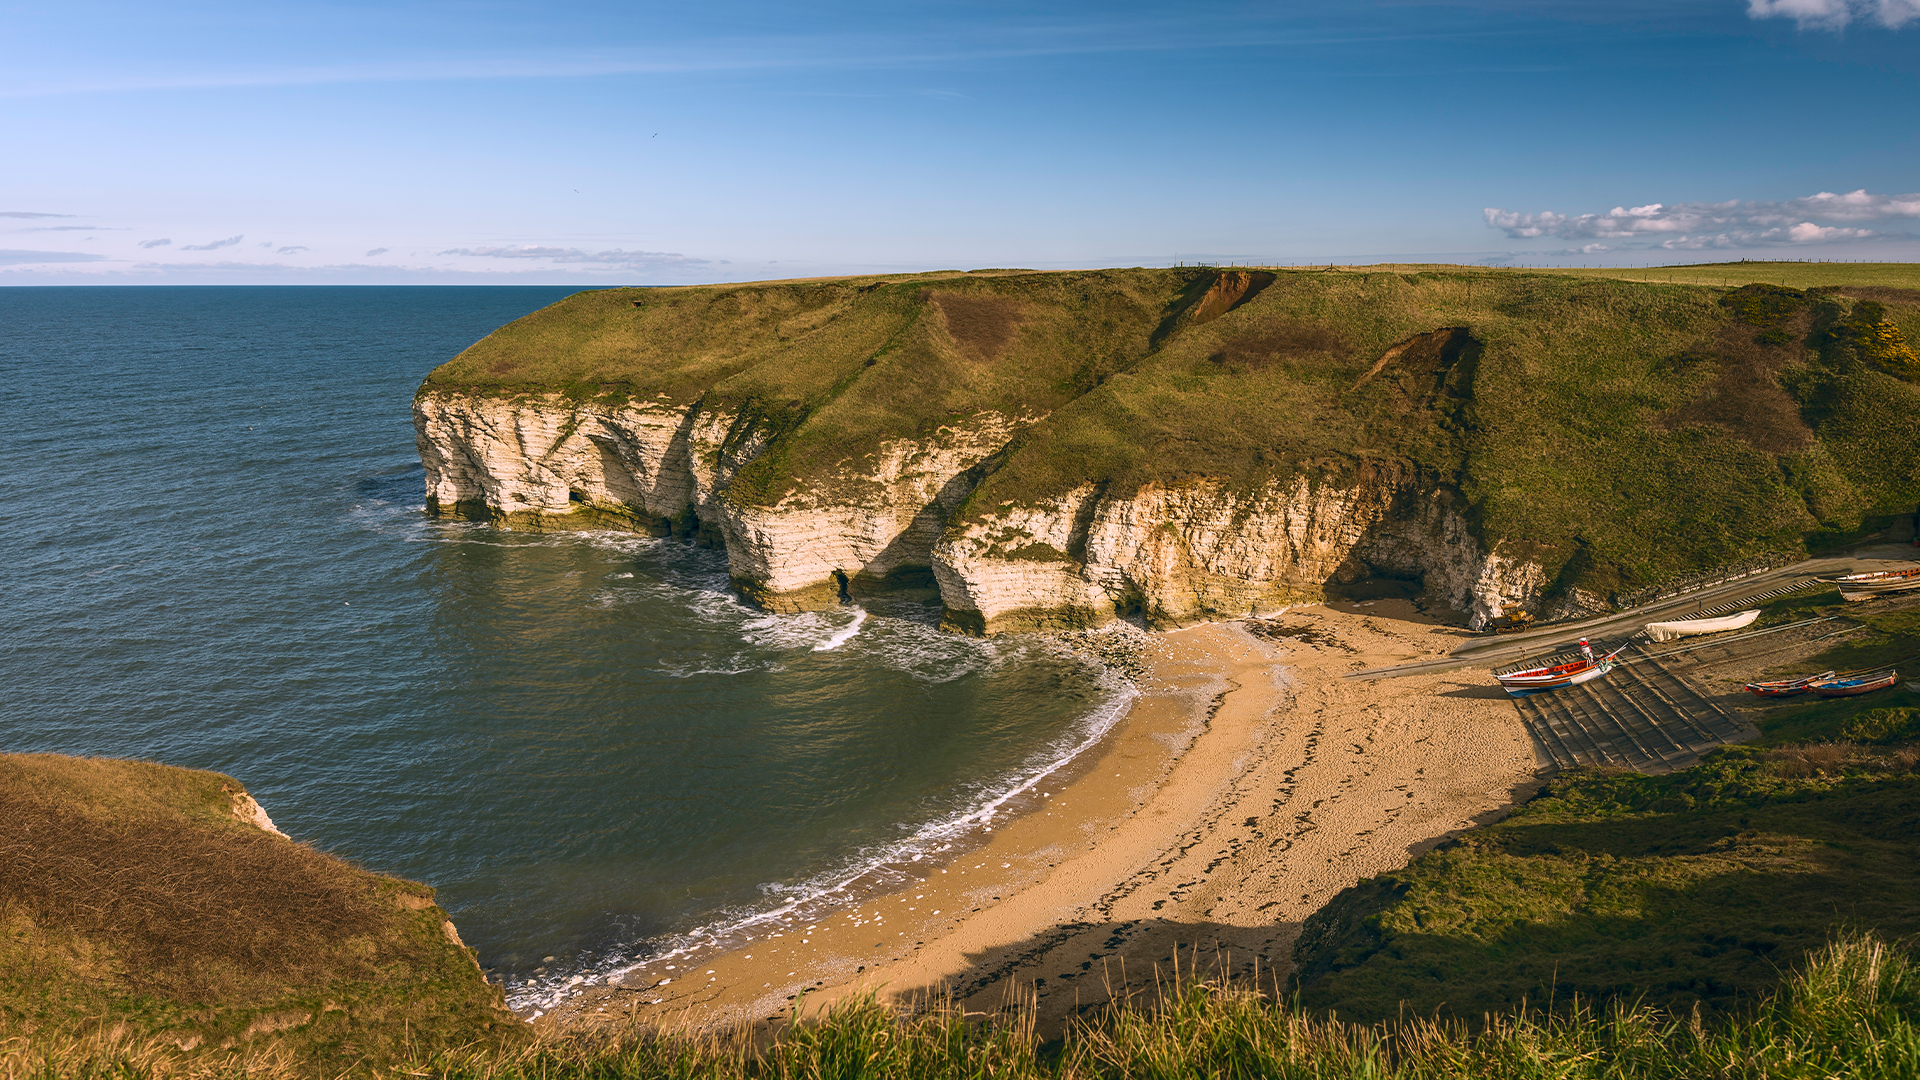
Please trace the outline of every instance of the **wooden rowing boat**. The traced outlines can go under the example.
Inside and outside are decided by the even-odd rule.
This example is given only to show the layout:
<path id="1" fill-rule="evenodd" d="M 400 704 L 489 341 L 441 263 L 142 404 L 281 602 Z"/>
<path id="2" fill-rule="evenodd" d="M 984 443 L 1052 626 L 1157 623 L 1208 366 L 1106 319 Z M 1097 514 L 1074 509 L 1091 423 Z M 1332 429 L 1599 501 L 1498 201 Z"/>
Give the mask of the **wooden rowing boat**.
<path id="1" fill-rule="evenodd" d="M 1862 601 L 1912 590 L 1920 590 L 1920 565 L 1903 569 L 1863 573 L 1818 580 L 1839 586 L 1843 601 Z"/>
<path id="2" fill-rule="evenodd" d="M 1836 673 L 1830 670 L 1822 673 L 1792 679 L 1750 683 L 1745 686 L 1747 690 L 1761 697 L 1781 697 L 1792 696 L 1807 692 L 1813 683 L 1833 678 Z"/>
<path id="3" fill-rule="evenodd" d="M 1894 686 L 1897 681 L 1897 672 L 1890 671 L 1882 674 L 1820 681 L 1811 684 L 1810 690 L 1823 697 L 1844 697 L 1864 694 Z"/>
<path id="4" fill-rule="evenodd" d="M 1753 623 L 1759 617 L 1760 609 L 1752 609 L 1725 616 L 1650 623 L 1645 626 L 1646 633 L 1654 642 L 1663 642 L 1689 636 L 1741 629 Z"/>
<path id="5" fill-rule="evenodd" d="M 1510 696 L 1521 697 L 1545 691 L 1560 689 L 1584 683 L 1603 676 L 1615 666 L 1614 660 L 1626 646 L 1602 657 L 1593 657 L 1584 638 L 1580 644 L 1584 655 L 1581 659 L 1561 664 L 1503 673 L 1495 672 L 1495 677 Z"/>

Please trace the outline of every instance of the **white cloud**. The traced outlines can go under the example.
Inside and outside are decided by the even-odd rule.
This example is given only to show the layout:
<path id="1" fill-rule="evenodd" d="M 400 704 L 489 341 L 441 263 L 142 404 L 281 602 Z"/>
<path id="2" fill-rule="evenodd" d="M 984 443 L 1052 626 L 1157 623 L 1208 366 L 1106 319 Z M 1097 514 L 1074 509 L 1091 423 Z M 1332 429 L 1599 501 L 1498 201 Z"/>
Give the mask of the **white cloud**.
<path id="1" fill-rule="evenodd" d="M 383 247 L 378 247 L 367 251 L 364 257 L 370 258 L 387 253 L 390 249 Z"/>
<path id="2" fill-rule="evenodd" d="M 10 250 L 0 249 L 0 265 L 27 265 L 61 263 L 92 262 L 103 260 L 105 256 L 95 254 L 74 252 L 58 252 L 23 250 Z"/>
<path id="3" fill-rule="evenodd" d="M 1810 222 L 1803 222 L 1787 229 L 1787 236 L 1791 243 L 1814 243 L 1869 238 L 1876 235 L 1872 230 L 1817 225 Z"/>
<path id="4" fill-rule="evenodd" d="M 1751 18 L 1791 18 L 1803 29 L 1811 28 L 1837 30 L 1856 20 L 1871 20 L 1890 28 L 1899 28 L 1920 17 L 1920 0 L 1748 0 L 1748 13 Z"/>
<path id="5" fill-rule="evenodd" d="M 310 248 L 303 246 L 283 246 L 276 249 L 276 254 L 290 254 L 310 251 Z"/>
<path id="6" fill-rule="evenodd" d="M 31 219 L 62 218 L 69 218 L 79 216 L 72 214 L 66 214 L 35 212 L 13 211 L 0 212 L 0 218 Z"/>
<path id="7" fill-rule="evenodd" d="M 179 250 L 186 251 L 213 251 L 238 244 L 244 239 L 243 235 L 236 235 L 225 239 L 214 241 L 200 245 L 185 245 Z"/>
<path id="8" fill-rule="evenodd" d="M 172 243 L 171 238 L 162 238 L 139 242 L 139 247 L 148 249 L 167 246 Z"/>
<path id="9" fill-rule="evenodd" d="M 1514 239 L 1557 238 L 1569 240 L 1641 240 L 1640 247 L 1656 246 L 1678 250 L 1828 243 L 1898 237 L 1902 234 L 1860 227 L 1864 224 L 1920 219 L 1920 194 L 1880 195 L 1860 190 L 1842 194 L 1826 192 L 1784 201 L 1732 201 L 1720 203 L 1654 203 L 1632 207 L 1616 207 L 1604 213 L 1569 215 L 1549 211 L 1526 213 L 1490 207 L 1483 210 L 1487 224 Z"/>
<path id="10" fill-rule="evenodd" d="M 524 245 L 513 247 L 488 247 L 447 249 L 437 253 L 443 256 L 450 255 L 517 260 L 545 260 L 556 264 L 575 265 L 595 265 L 626 270 L 656 270 L 664 268 L 706 265 L 708 260 L 688 257 L 678 253 L 614 250 L 590 252 L 575 248 Z"/>

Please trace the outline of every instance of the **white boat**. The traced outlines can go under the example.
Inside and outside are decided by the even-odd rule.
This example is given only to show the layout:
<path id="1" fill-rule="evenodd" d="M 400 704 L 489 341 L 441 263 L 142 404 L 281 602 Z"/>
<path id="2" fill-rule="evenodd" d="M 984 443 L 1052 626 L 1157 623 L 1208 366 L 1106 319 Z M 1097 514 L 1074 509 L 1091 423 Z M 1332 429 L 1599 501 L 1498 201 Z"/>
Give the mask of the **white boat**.
<path id="1" fill-rule="evenodd" d="M 1496 679 L 1512 697 L 1523 697 L 1544 691 L 1564 688 L 1581 684 L 1603 676 L 1613 669 L 1617 657 L 1626 645 L 1605 656 L 1595 657 L 1586 640 L 1582 639 L 1579 646 L 1583 655 L 1581 659 L 1556 665 L 1494 673 Z"/>
<path id="2" fill-rule="evenodd" d="M 1911 590 L 1920 590 L 1920 565 L 1902 569 L 1846 575 L 1830 579 L 1818 579 L 1824 582 L 1838 585 L 1843 599 L 1847 601 L 1862 601 Z"/>
<path id="3" fill-rule="evenodd" d="M 1654 642 L 1663 642 L 1689 636 L 1741 629 L 1753 623 L 1759 617 L 1760 609 L 1752 609 L 1725 616 L 1650 623 L 1645 626 L 1646 633 Z"/>

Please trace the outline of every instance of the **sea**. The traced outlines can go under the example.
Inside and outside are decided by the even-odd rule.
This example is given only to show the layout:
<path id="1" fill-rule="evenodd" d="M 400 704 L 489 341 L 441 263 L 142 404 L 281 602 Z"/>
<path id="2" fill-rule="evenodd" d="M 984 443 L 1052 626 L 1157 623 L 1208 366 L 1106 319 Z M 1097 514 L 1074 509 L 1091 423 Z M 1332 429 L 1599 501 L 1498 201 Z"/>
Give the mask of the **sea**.
<path id="1" fill-rule="evenodd" d="M 373 869 L 428 883 L 514 1006 L 532 1010 L 648 956 L 721 944 L 787 912 L 835 903 L 903 866 L 965 844 L 1045 775 L 1093 744 L 1123 711 L 1130 688 L 1055 642 L 961 637 L 936 629 L 937 610 L 915 603 L 774 616 L 749 607 L 728 589 L 724 553 L 678 541 L 604 532 L 525 534 L 427 516 L 410 412 L 412 394 L 430 369 L 499 326 L 578 290 L 553 287 L 0 287 L 0 506 L 7 540 L 0 581 L 0 750 L 137 758 L 226 773 L 242 781 L 290 836 Z"/>

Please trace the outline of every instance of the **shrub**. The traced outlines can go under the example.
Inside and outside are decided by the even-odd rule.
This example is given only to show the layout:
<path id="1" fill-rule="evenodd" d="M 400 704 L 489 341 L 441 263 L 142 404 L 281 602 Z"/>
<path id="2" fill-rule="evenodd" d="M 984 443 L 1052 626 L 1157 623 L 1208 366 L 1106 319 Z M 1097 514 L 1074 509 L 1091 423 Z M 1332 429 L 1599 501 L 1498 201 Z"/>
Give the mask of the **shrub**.
<path id="1" fill-rule="evenodd" d="M 1882 744 L 1920 738 L 1920 708 L 1905 707 L 1872 709 L 1857 716 L 1843 731 L 1845 738 L 1859 742 Z"/>

